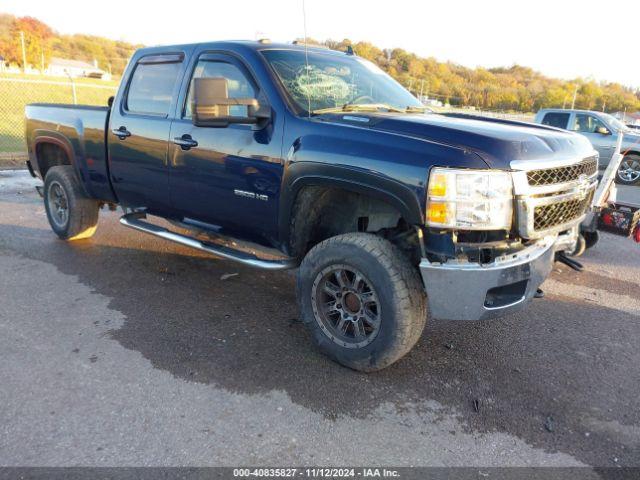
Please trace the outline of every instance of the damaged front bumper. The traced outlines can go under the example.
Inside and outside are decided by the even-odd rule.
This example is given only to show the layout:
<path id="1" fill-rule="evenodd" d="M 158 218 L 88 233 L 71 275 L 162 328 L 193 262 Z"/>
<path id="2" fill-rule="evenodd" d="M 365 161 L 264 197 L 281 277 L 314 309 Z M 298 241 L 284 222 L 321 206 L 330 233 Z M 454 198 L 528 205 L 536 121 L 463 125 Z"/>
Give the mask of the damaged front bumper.
<path id="1" fill-rule="evenodd" d="M 428 298 L 431 315 L 437 319 L 458 320 L 480 320 L 499 316 L 522 309 L 534 296 L 538 288 L 550 273 L 553 265 L 557 236 L 549 236 L 541 239 L 517 252 L 502 256 L 487 264 L 483 264 L 460 261 L 451 261 L 444 263 L 432 263 L 424 257 L 419 265 Z"/>

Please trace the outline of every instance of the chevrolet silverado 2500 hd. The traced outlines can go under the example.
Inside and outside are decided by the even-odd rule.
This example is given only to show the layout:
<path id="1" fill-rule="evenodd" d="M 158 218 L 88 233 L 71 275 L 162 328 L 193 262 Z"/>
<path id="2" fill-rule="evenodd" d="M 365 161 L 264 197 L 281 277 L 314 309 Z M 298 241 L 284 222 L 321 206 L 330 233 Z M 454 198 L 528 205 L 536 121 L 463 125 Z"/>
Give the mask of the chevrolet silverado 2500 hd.
<path id="1" fill-rule="evenodd" d="M 556 250 L 575 234 L 595 187 L 598 155 L 584 136 L 546 126 L 475 118 L 452 118 L 430 113 L 406 90 L 372 63 L 353 54 L 295 45 L 260 42 L 219 42 L 141 49 L 131 58 L 118 91 L 108 107 L 35 104 L 26 107 L 29 169 L 44 180 L 43 196 L 50 225 L 58 236 L 69 241 L 93 235 L 101 206 L 123 207 L 122 225 L 256 267 L 270 269 L 297 268 L 297 289 L 300 311 L 315 344 L 327 355 L 352 369 L 371 371 L 383 368 L 404 356 L 421 336 L 428 315 L 441 319 L 479 320 L 523 309 L 550 272 Z M 253 251 L 233 247 L 230 238 L 252 243 Z M 159 217 L 181 228 L 165 228 L 152 221 Z"/>

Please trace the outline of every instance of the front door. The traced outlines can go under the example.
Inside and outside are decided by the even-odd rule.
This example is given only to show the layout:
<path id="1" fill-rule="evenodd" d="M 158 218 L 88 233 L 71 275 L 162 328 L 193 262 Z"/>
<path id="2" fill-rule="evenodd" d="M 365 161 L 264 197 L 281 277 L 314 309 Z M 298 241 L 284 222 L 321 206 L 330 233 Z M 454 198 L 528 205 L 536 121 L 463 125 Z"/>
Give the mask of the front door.
<path id="1" fill-rule="evenodd" d="M 140 58 L 129 76 L 130 80 L 122 95 L 113 106 L 107 134 L 111 178 L 120 203 L 129 207 L 143 207 L 153 213 L 166 214 L 170 209 L 169 194 L 168 143 L 171 125 L 171 114 L 175 104 L 179 89 L 179 81 L 183 73 L 183 54 L 172 53 L 164 55 L 149 55 Z"/>
<path id="2" fill-rule="evenodd" d="M 575 118 L 574 130 L 589 139 L 593 146 L 599 153 L 600 157 L 599 164 L 599 169 L 604 169 L 611 159 L 614 152 L 617 137 L 616 133 L 611 131 L 610 128 L 599 119 L 593 115 L 580 113 L 576 113 Z M 599 133 L 597 129 L 605 128 L 610 134 Z"/>
<path id="3" fill-rule="evenodd" d="M 231 124 L 226 127 L 195 127 L 191 120 L 191 90 L 194 78 L 209 77 L 226 79 L 229 98 L 261 98 L 261 103 L 267 100 L 260 94 L 260 87 L 241 61 L 234 56 L 215 53 L 203 53 L 194 60 L 188 85 L 182 99 L 182 109 L 177 113 L 171 129 L 170 158 L 170 194 L 173 207 L 183 216 L 227 229 L 240 234 L 258 232 L 262 238 L 275 238 L 277 230 L 277 210 L 282 173 L 281 154 L 282 125 L 273 120 L 261 128 L 246 124 Z M 231 106 L 228 115 L 247 116 L 246 106 Z M 184 140 L 191 142 L 194 146 L 178 145 Z"/>

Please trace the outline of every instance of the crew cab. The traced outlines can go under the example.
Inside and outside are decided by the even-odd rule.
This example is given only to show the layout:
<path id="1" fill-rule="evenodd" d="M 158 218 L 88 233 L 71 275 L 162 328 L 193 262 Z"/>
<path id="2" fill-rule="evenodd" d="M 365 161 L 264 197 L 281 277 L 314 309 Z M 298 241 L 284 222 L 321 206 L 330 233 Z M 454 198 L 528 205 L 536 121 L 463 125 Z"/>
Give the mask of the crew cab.
<path id="1" fill-rule="evenodd" d="M 59 237 L 70 241 L 89 237 L 95 232 L 100 207 L 123 208 L 122 225 L 258 268 L 277 269 L 297 268 L 297 294 L 301 315 L 314 343 L 327 355 L 354 370 L 371 371 L 383 368 L 403 357 L 421 337 L 428 315 L 439 319 L 476 320 L 499 316 L 524 308 L 552 269 L 555 253 L 574 238 L 596 184 L 597 154 L 584 136 L 546 126 L 476 118 L 452 118 L 427 112 L 420 102 L 381 69 L 354 54 L 299 45 L 236 41 L 139 49 L 132 57 L 110 107 L 34 104 L 26 107 L 26 132 L 31 172 L 44 180 L 43 197 L 50 226 Z M 169 220 L 176 228 L 159 226 L 157 219 Z"/>
<path id="2" fill-rule="evenodd" d="M 616 118 L 606 113 L 586 110 L 544 109 L 536 113 L 535 122 L 577 132 L 587 138 L 598 152 L 600 157 L 599 169 L 603 171 L 607 166 L 615 150 L 619 135 L 623 134 L 622 152 L 624 156 L 617 171 L 616 182 L 621 184 L 632 185 L 640 182 L 640 132 L 631 128 Z"/>

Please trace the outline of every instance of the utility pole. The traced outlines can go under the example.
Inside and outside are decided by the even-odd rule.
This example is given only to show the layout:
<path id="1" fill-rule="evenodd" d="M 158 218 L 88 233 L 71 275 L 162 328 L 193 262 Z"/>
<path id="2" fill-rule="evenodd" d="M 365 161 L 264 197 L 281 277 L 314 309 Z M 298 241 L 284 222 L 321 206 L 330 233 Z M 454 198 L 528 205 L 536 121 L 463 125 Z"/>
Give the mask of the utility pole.
<path id="1" fill-rule="evenodd" d="M 578 86 L 576 85 L 574 92 L 572 104 L 571 110 L 575 109 L 575 105 L 578 91 Z"/>
<path id="2" fill-rule="evenodd" d="M 71 84 L 72 90 L 72 94 L 73 104 L 76 105 L 77 103 L 77 99 L 76 88 L 75 83 L 73 78 L 68 71 L 69 70 L 65 70 L 65 73 L 69 79 Z"/>
<path id="3" fill-rule="evenodd" d="M 421 102 L 423 101 L 424 83 L 424 79 L 421 79 L 420 95 L 419 100 Z"/>
<path id="4" fill-rule="evenodd" d="M 25 45 L 24 32 L 20 30 L 21 43 L 23 62 L 23 72 L 26 73 L 26 52 Z"/>
<path id="5" fill-rule="evenodd" d="M 44 74 L 45 66 L 44 53 L 41 49 L 41 74 Z"/>

